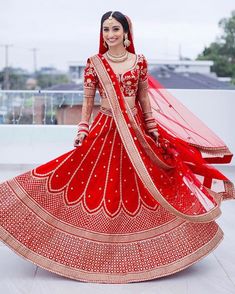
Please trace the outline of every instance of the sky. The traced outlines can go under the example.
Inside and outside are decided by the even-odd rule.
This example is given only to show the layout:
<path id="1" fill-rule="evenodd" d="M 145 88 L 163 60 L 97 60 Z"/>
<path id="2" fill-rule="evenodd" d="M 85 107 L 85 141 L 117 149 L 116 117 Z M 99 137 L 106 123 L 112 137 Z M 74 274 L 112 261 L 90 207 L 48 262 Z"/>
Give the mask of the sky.
<path id="1" fill-rule="evenodd" d="M 85 61 L 91 55 L 98 53 L 99 41 L 100 19 L 105 12 L 112 10 L 120 11 L 130 17 L 133 24 L 135 49 L 137 53 L 143 53 L 147 59 L 178 59 L 180 47 L 182 56 L 194 59 L 202 52 L 205 46 L 209 46 L 222 32 L 218 25 L 219 19 L 231 16 L 231 12 L 235 7 L 235 0 L 205 0 L 201 1 L 183 0 L 144 0 L 97 0 L 84 1 L 76 0 L 0 0 L 0 70 L 5 66 L 5 44 L 10 44 L 9 51 L 9 66 L 18 67 L 33 71 L 33 53 L 32 48 L 37 48 L 37 68 L 48 66 L 53 66 L 61 70 L 67 70 L 70 62 L 77 61 Z"/>

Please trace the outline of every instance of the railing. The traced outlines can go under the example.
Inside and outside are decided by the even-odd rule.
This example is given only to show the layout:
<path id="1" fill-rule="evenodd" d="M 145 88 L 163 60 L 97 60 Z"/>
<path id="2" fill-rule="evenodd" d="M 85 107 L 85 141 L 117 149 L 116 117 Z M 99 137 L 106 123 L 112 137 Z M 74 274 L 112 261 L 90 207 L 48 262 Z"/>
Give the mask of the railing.
<path id="1" fill-rule="evenodd" d="M 76 124 L 64 124 L 56 123 L 55 119 L 59 112 L 66 109 L 70 112 L 71 109 L 77 115 L 81 108 L 83 96 L 83 91 L 0 91 L 0 113 L 2 120 L 0 127 L 0 164 L 5 164 L 12 163 L 23 164 L 40 163 L 57 155 L 64 151 L 68 150 L 72 147 L 74 135 L 76 134 Z M 168 90 L 196 115 L 222 139 L 224 140 L 231 151 L 235 153 L 235 138 L 234 133 L 235 117 L 234 113 L 235 105 L 235 90 L 173 89 Z M 37 111 L 37 107 L 41 102 L 45 107 L 39 119 Z M 99 96 L 97 96 L 96 104 L 99 105 Z M 9 115 L 11 120 L 8 123 Z M 235 158 L 232 163 L 235 164 Z"/>
<path id="2" fill-rule="evenodd" d="M 83 94 L 83 90 L 77 91 L 60 91 L 38 90 L 31 91 L 9 90 L 2 90 L 0 93 L 0 124 L 56 124 L 59 122 L 57 120 L 58 110 L 63 110 L 63 108 L 71 108 L 82 105 Z M 99 104 L 98 94 L 95 100 L 95 104 Z"/>

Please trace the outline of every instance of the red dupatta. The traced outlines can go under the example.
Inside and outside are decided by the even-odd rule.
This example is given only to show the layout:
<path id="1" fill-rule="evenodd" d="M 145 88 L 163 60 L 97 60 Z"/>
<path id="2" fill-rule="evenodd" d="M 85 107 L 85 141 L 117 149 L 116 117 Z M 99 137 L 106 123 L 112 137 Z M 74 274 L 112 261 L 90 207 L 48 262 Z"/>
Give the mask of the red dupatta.
<path id="1" fill-rule="evenodd" d="M 119 81 L 105 57 L 99 54 L 90 58 L 93 65 L 104 90 L 109 100 L 115 122 L 120 136 L 131 162 L 137 174 L 147 189 L 151 194 L 161 205 L 172 213 L 186 220 L 194 222 L 208 222 L 217 218 L 220 214 L 219 202 L 217 203 L 212 195 L 214 193 L 205 187 L 203 187 L 183 161 L 180 155 L 181 151 L 174 148 L 174 145 L 169 146 L 167 150 L 168 154 L 172 156 L 170 163 L 163 160 L 155 142 L 148 136 L 144 135 L 137 123 L 127 103 L 126 104 L 120 88 Z M 177 200 L 167 198 L 169 197 L 156 185 L 161 185 L 160 178 L 160 174 L 169 180 L 174 174 L 176 178 L 179 173 L 181 177 L 178 181 L 183 183 L 194 196 L 186 196 L 188 202 L 184 203 L 184 207 L 177 206 Z M 194 148 L 194 154 L 185 153 L 188 160 L 195 155 L 199 156 L 199 152 Z M 217 176 L 226 179 L 223 175 L 218 172 Z M 197 204 L 194 209 L 193 204 L 196 198 Z M 185 146 L 183 144 L 180 148 L 184 151 Z M 203 160 L 200 156 L 201 164 Z"/>
<path id="2" fill-rule="evenodd" d="M 221 139 L 216 135 L 192 113 L 175 98 L 167 92 L 161 84 L 148 74 L 148 82 L 149 86 L 148 93 L 154 117 L 158 123 L 158 130 L 160 134 L 159 141 L 162 146 L 158 149 L 153 139 L 148 136 L 144 135 L 134 118 L 129 106 L 125 102 L 116 76 L 108 62 L 103 55 L 108 49 L 104 45 L 104 41 L 101 27 L 100 36 L 99 54 L 90 58 L 96 70 L 97 74 L 110 103 L 113 115 L 118 131 L 128 155 L 137 174 L 145 186 L 154 198 L 164 207 L 174 214 L 180 217 L 193 222 L 208 222 L 217 218 L 220 214 L 219 204 L 222 199 L 235 198 L 234 187 L 231 181 L 216 169 L 208 165 L 208 163 L 225 163 L 230 162 L 233 155 Z M 160 187 L 160 183 L 155 180 L 163 178 L 168 180 L 169 188 L 174 189 L 175 183 L 171 184 L 169 178 L 178 178 L 177 182 L 188 187 L 188 193 L 180 198 L 175 197 L 168 195 L 169 190 Z M 126 48 L 130 53 L 135 53 L 133 38 L 133 32 L 131 20 L 126 16 L 130 30 L 128 38 L 131 42 L 130 46 Z M 210 189 L 212 185 L 212 179 L 218 179 L 223 183 L 225 191 L 217 193 Z M 140 121 L 143 117 L 141 107 L 137 100 L 137 105 Z M 196 178 L 195 174 L 202 176 L 204 180 L 203 184 Z M 176 173 L 182 176 L 179 180 Z"/>
<path id="3" fill-rule="evenodd" d="M 153 112 L 153 116 L 159 124 L 162 133 L 166 138 L 168 133 L 177 140 L 174 142 L 181 142 L 180 146 L 185 145 L 187 150 L 191 150 L 191 153 L 197 153 L 197 162 L 202 155 L 207 163 L 230 163 L 233 155 L 224 142 L 210 129 L 198 118 L 178 100 L 169 93 L 161 83 L 148 74 L 148 82 L 149 86 L 148 90 L 148 94 Z M 130 18 L 126 15 L 129 27 L 128 39 L 130 40 L 130 46 L 125 49 L 135 54 L 133 27 Z M 104 46 L 104 41 L 101 26 L 100 34 L 99 53 L 103 54 L 109 49 Z M 211 184 L 212 178 L 204 174 L 205 179 L 204 183 L 210 188 Z M 141 108 L 138 102 L 137 107 L 140 113 L 141 112 Z M 194 149 L 189 146 L 195 146 L 199 153 Z M 200 174 L 200 171 L 194 168 L 194 171 Z"/>
<path id="4" fill-rule="evenodd" d="M 224 142 L 196 116 L 169 92 L 164 87 L 160 82 L 155 79 L 150 75 L 148 75 L 148 85 L 149 83 L 148 94 L 150 99 L 153 115 L 160 125 L 169 133 L 173 136 L 179 138 L 190 145 L 194 146 L 204 154 L 204 157 L 208 163 L 228 163 L 232 160 L 233 155 Z"/>

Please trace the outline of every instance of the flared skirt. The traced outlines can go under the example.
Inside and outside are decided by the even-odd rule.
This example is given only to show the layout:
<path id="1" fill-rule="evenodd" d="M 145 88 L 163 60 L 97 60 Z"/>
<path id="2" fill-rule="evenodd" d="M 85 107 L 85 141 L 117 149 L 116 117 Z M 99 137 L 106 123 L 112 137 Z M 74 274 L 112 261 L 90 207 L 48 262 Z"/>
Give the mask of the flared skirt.
<path id="1" fill-rule="evenodd" d="M 0 237 L 2 241 L 18 254 L 37 265 L 45 269 L 64 276 L 81 281 L 103 283 L 124 283 L 147 280 L 169 275 L 184 269 L 203 258 L 216 248 L 223 238 L 223 232 L 215 221 L 194 223 L 178 217 L 161 206 L 148 191 L 141 181 L 133 167 L 118 133 L 113 116 L 107 112 L 100 111 L 95 118 L 91 126 L 90 132 L 81 146 L 77 147 L 46 163 L 6 181 L 0 184 Z M 185 202 L 190 198 L 188 191 L 179 180 L 175 181 L 176 174 L 172 173 L 172 184 L 164 183 L 164 174 L 160 170 L 156 175 L 156 183 L 160 180 L 163 186 L 168 185 L 168 189 L 177 201 L 178 205 L 184 207 Z M 200 210 L 196 203 L 191 209 Z M 138 121 L 138 113 L 135 117 Z"/>

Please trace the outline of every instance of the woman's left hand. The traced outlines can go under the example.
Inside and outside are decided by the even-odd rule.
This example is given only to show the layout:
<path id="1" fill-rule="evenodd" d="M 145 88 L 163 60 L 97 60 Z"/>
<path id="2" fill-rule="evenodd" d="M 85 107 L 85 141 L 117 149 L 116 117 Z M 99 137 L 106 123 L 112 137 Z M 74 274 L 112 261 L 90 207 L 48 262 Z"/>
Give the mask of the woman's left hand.
<path id="1" fill-rule="evenodd" d="M 158 140 L 159 135 L 158 131 L 154 131 L 149 134 L 153 137 L 153 138 L 155 141 L 156 143 Z"/>

